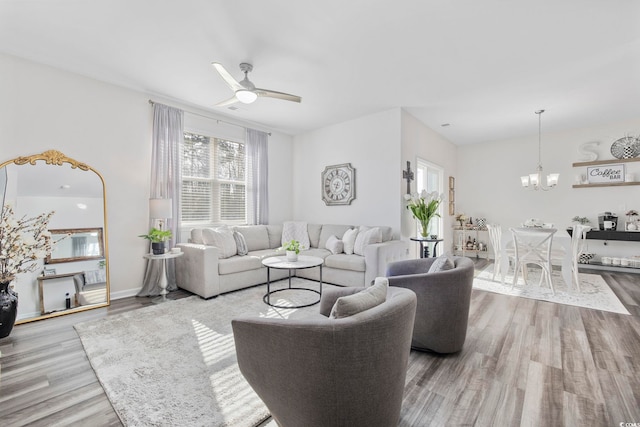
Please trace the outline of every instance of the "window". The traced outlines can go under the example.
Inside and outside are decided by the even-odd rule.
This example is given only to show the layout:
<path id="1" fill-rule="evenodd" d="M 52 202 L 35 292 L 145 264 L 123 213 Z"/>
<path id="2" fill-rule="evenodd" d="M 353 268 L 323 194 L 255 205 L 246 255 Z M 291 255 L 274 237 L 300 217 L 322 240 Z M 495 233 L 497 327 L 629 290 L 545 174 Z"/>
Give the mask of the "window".
<path id="1" fill-rule="evenodd" d="M 182 190 L 181 195 L 182 217 L 183 223 L 198 224 L 202 225 L 220 223 L 246 223 L 246 191 L 247 185 L 246 162 L 246 152 L 244 143 L 185 132 L 182 154 Z"/>
<path id="2" fill-rule="evenodd" d="M 424 190 L 428 192 L 436 192 L 441 195 L 443 191 L 443 178 L 444 172 L 442 168 L 419 158 L 417 160 L 417 172 L 416 187 L 419 194 Z M 442 216 L 433 218 L 429 224 L 429 234 L 441 236 L 443 235 L 443 223 L 442 219 L 443 213 L 443 206 L 446 204 L 442 202 L 438 208 L 438 213 Z"/>

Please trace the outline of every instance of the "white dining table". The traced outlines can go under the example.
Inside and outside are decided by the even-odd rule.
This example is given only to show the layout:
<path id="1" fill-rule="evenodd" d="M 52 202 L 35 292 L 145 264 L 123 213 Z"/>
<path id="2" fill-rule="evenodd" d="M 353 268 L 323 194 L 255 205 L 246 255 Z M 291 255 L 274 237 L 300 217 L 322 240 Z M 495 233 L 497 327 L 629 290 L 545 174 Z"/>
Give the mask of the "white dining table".
<path id="1" fill-rule="evenodd" d="M 573 288 L 572 275 L 572 263 L 571 242 L 571 238 L 565 230 L 559 228 L 553 236 L 552 247 L 552 252 L 557 251 L 558 247 L 562 248 L 564 252 L 562 256 L 561 267 L 561 273 L 568 289 Z M 513 235 L 507 227 L 501 236 L 501 266 L 500 264 L 501 280 L 504 285 L 504 279 L 509 269 L 509 258 L 507 254 L 508 247 L 513 248 Z M 552 260 L 557 259 L 552 256 Z M 523 228 L 521 227 L 511 227 L 514 228 Z"/>

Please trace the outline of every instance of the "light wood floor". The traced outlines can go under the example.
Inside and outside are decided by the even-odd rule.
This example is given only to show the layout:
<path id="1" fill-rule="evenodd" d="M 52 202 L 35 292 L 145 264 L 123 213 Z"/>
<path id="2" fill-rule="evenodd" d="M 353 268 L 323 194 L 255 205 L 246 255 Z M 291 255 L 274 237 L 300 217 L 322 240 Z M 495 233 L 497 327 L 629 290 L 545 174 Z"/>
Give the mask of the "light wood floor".
<path id="1" fill-rule="evenodd" d="M 640 275 L 633 274 L 596 272 L 601 274 L 630 312 L 629 316 L 477 291 L 473 290 L 469 328 L 464 349 L 458 354 L 443 356 L 411 351 L 401 426 L 617 426 L 621 423 L 640 423 Z M 111 307 L 17 326 L 9 337 L 0 340 L 0 426 L 117 426 L 121 424 L 96 378 L 72 324 L 120 313 L 150 304 L 149 298 L 132 297 L 112 302 Z M 171 294 L 172 299 L 188 296 L 188 292 L 178 291 Z M 481 259 L 476 265 L 479 270 L 486 266 Z"/>

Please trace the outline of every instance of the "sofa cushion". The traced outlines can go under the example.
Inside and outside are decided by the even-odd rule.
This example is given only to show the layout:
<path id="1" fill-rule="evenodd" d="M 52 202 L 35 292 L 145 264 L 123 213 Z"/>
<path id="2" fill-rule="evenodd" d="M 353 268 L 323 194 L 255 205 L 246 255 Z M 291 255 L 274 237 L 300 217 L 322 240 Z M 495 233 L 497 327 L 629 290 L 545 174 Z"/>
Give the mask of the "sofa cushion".
<path id="1" fill-rule="evenodd" d="M 261 249 L 263 250 L 249 251 L 248 256 L 255 257 L 261 260 L 262 260 L 269 257 L 279 256 L 283 256 L 285 255 L 284 251 L 279 251 L 272 249 Z"/>
<path id="2" fill-rule="evenodd" d="M 312 248 L 311 249 L 301 252 L 300 255 L 308 256 L 312 256 L 319 257 L 325 259 L 329 256 L 331 255 L 331 253 L 328 249 Z"/>
<path id="3" fill-rule="evenodd" d="M 377 277 L 373 286 L 366 288 L 359 292 L 351 295 L 341 297 L 337 299 L 332 309 L 329 317 L 337 319 L 351 316 L 377 306 L 385 302 L 389 283 L 387 278 Z"/>
<path id="4" fill-rule="evenodd" d="M 328 249 L 333 254 L 338 254 L 343 252 L 343 251 L 344 246 L 342 240 L 340 240 L 336 237 L 337 236 L 331 235 L 327 241 L 326 245 L 326 249 Z"/>
<path id="5" fill-rule="evenodd" d="M 268 235 L 267 226 L 263 225 L 251 225 L 247 226 L 239 226 L 234 229 L 239 232 L 243 235 L 247 244 L 248 251 L 252 251 L 266 249 L 270 248 L 269 236 Z"/>
<path id="6" fill-rule="evenodd" d="M 218 267 L 218 273 L 221 275 L 229 274 L 251 270 L 262 268 L 261 258 L 252 256 L 235 256 L 225 259 L 219 260 Z"/>
<path id="7" fill-rule="evenodd" d="M 432 273 L 441 271 L 452 270 L 455 266 L 454 262 L 450 257 L 446 255 L 438 256 L 435 261 L 431 265 L 427 273 Z"/>
<path id="8" fill-rule="evenodd" d="M 392 227 L 384 226 L 378 226 L 376 227 L 380 229 L 382 240 L 381 238 L 381 242 L 385 242 L 390 241 L 393 239 L 393 231 Z"/>
<path id="9" fill-rule="evenodd" d="M 322 227 L 322 225 L 318 224 L 308 224 L 307 227 L 310 242 L 310 246 L 315 248 L 319 248 L 320 235 Z"/>
<path id="10" fill-rule="evenodd" d="M 330 255 L 326 257 L 324 265 L 327 267 L 358 272 L 364 272 L 366 269 L 365 258 L 358 255 L 337 254 L 335 255 Z"/>
<path id="11" fill-rule="evenodd" d="M 219 258 L 222 259 L 228 258 L 236 254 L 237 250 L 235 240 L 233 236 L 233 231 L 229 228 L 225 226 L 214 229 L 207 228 L 202 229 L 203 243 L 206 245 L 216 246 L 219 250 Z"/>
<path id="12" fill-rule="evenodd" d="M 343 249 L 345 254 L 350 255 L 354 253 L 355 242 L 358 234 L 358 228 L 353 228 L 355 229 L 350 229 L 345 232 L 342 238 L 344 248 Z"/>
<path id="13" fill-rule="evenodd" d="M 269 248 L 275 249 L 281 246 L 282 225 L 266 225 L 267 229 L 269 242 Z"/>
<path id="14" fill-rule="evenodd" d="M 318 245 L 317 247 L 322 248 L 326 248 L 326 243 L 329 237 L 335 235 L 340 240 L 346 231 L 352 228 L 352 226 L 346 225 L 323 224 L 320 234 Z"/>
<path id="15" fill-rule="evenodd" d="M 195 229 L 191 229 L 189 242 L 191 243 L 198 244 L 204 244 L 203 238 L 202 235 L 202 229 L 200 228 L 193 228 Z"/>
<path id="16" fill-rule="evenodd" d="M 248 251 L 247 245 L 245 239 L 243 235 L 237 231 L 234 231 L 233 234 L 235 241 L 237 249 L 237 254 L 241 256 L 247 255 Z"/>
<path id="17" fill-rule="evenodd" d="M 382 243 L 382 236 L 379 227 L 368 228 L 370 227 L 360 227 L 359 231 L 354 244 L 354 252 L 355 254 L 363 256 L 365 247 L 371 244 L 376 243 Z"/>

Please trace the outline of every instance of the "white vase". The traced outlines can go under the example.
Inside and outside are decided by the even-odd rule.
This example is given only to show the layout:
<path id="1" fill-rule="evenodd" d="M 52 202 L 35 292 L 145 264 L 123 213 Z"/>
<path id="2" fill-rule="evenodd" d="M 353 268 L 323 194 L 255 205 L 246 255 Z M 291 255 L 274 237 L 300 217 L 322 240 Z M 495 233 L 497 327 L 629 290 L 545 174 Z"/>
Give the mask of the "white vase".
<path id="1" fill-rule="evenodd" d="M 298 254 L 294 251 L 286 251 L 286 260 L 290 262 L 296 262 L 298 259 Z"/>

